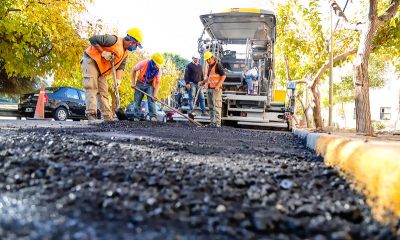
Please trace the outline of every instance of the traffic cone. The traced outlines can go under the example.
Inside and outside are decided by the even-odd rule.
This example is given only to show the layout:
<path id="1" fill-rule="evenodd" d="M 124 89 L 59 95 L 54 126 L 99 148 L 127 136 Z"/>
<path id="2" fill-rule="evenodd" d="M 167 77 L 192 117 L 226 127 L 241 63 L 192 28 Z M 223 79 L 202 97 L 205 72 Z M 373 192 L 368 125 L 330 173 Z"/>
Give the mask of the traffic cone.
<path id="1" fill-rule="evenodd" d="M 44 103 L 45 99 L 44 98 L 45 90 L 45 86 L 43 85 L 42 84 L 41 88 L 35 111 L 34 118 L 26 118 L 29 120 L 45 120 L 50 121 L 53 119 L 51 118 L 44 118 Z"/>

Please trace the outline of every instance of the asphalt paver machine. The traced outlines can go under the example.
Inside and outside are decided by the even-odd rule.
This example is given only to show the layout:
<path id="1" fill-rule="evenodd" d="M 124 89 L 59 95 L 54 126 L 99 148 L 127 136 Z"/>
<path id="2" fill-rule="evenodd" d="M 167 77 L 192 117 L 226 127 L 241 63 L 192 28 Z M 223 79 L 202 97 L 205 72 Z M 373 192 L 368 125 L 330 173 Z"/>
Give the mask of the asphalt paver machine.
<path id="1" fill-rule="evenodd" d="M 231 8 L 218 13 L 201 15 L 200 19 L 204 26 L 203 32 L 198 40 L 198 51 L 201 56 L 200 62 L 205 73 L 207 63 L 204 60 L 203 55 L 208 51 L 212 52 L 216 60 L 222 64 L 226 73 L 226 79 L 223 84 L 223 100 L 222 119 L 224 125 L 246 125 L 287 128 L 291 129 L 291 117 L 293 113 L 295 101 L 294 96 L 295 83 L 288 84 L 287 89 L 291 89 L 288 95 L 285 90 L 277 90 L 274 71 L 274 44 L 276 40 L 276 18 L 274 13 L 268 10 L 254 9 Z M 211 39 L 205 37 L 206 31 Z M 286 102 L 287 95 L 290 96 Z"/>

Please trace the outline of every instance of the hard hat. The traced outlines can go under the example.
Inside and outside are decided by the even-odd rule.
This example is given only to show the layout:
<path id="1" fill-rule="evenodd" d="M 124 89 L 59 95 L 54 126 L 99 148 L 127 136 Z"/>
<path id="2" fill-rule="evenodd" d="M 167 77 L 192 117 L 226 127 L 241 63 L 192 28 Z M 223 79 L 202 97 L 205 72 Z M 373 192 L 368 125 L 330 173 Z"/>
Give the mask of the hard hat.
<path id="1" fill-rule="evenodd" d="M 206 52 L 204 55 L 204 60 L 208 60 L 209 58 L 213 57 L 213 54 L 210 52 Z"/>
<path id="2" fill-rule="evenodd" d="M 152 55 L 151 58 L 155 63 L 158 67 L 162 67 L 164 65 L 164 61 L 163 57 L 160 53 L 156 53 Z"/>
<path id="3" fill-rule="evenodd" d="M 194 58 L 200 59 L 200 54 L 196 52 L 196 54 L 195 52 L 192 56 L 192 58 Z"/>
<path id="4" fill-rule="evenodd" d="M 127 31 L 127 36 L 131 41 L 135 42 L 140 49 L 142 49 L 143 48 L 141 44 L 142 44 L 143 36 L 143 35 L 141 30 L 137 28 L 132 28 Z"/>

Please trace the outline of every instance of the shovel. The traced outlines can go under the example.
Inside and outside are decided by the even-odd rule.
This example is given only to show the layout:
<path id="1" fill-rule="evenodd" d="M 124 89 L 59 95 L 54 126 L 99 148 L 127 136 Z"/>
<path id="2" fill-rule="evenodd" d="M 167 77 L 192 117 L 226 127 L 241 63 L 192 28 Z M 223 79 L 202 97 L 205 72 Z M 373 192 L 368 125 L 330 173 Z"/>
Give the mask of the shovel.
<path id="1" fill-rule="evenodd" d="M 115 56 L 114 58 L 114 53 L 112 53 L 112 61 L 110 62 L 111 64 L 112 70 L 112 74 L 114 82 L 113 88 L 116 94 L 117 104 L 117 108 L 114 110 L 116 115 L 119 121 L 120 120 L 128 120 L 128 119 L 125 113 L 120 107 L 120 103 L 119 90 L 116 86 L 117 86 L 116 76 L 116 72 L 114 62 Z"/>
<path id="2" fill-rule="evenodd" d="M 200 127 L 202 127 L 204 126 L 200 123 L 188 117 L 176 109 L 168 105 L 157 99 L 156 100 L 156 101 L 163 105 L 164 105 L 175 111 L 177 113 L 184 117 L 195 124 Z M 137 87 L 135 87 L 135 91 L 136 90 L 144 94 L 149 97 L 153 98 L 154 97 L 149 94 L 148 94 Z"/>

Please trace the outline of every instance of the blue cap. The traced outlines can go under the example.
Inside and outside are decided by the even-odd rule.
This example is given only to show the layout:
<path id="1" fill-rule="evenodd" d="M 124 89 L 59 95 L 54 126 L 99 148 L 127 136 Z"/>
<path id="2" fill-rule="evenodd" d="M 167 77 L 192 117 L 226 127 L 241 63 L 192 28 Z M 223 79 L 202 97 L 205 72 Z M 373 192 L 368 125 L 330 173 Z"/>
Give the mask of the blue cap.
<path id="1" fill-rule="evenodd" d="M 129 35 L 127 35 L 127 38 L 131 41 L 135 42 L 136 43 L 138 48 L 142 49 L 143 48 L 141 44 L 134 38 Z"/>

